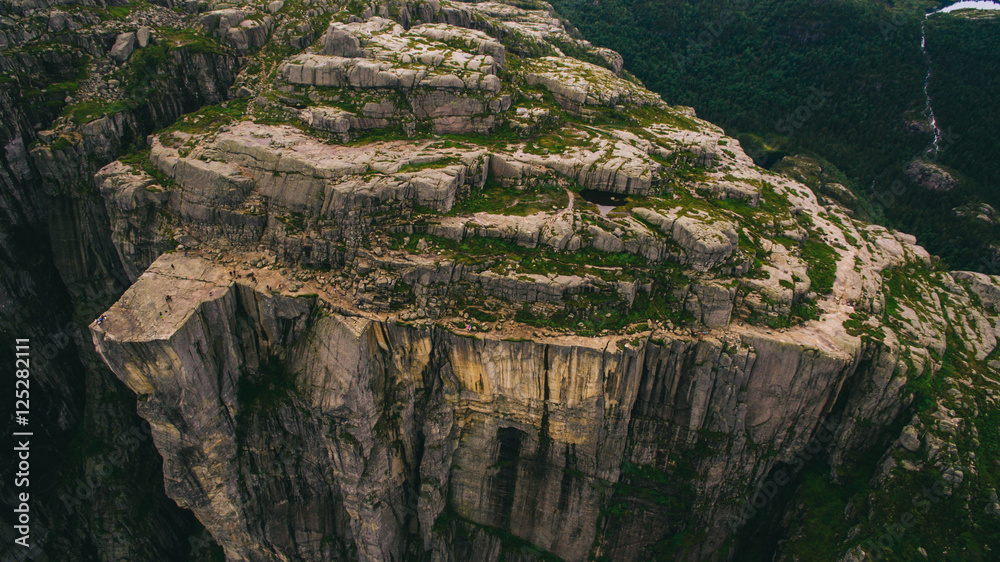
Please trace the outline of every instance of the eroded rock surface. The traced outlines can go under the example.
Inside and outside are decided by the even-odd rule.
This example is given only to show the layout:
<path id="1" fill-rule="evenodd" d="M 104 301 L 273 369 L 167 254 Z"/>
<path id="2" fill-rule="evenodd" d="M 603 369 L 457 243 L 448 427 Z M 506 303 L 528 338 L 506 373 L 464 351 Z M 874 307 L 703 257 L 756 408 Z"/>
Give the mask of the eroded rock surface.
<path id="1" fill-rule="evenodd" d="M 101 260 L 68 243 L 56 249 L 67 275 L 80 281 L 104 266 L 134 285 L 90 328 L 100 357 L 139 398 L 138 411 L 151 425 L 169 497 L 194 513 L 231 560 L 522 560 L 541 553 L 567 560 L 734 559 L 760 488 L 823 435 L 822 469 L 838 480 L 879 452 L 875 484 L 888 486 L 913 467 L 931 466 L 946 476 L 952 495 L 975 479 L 971 411 L 996 401 L 966 398 L 961 387 L 994 385 L 999 330 L 997 277 L 939 270 L 914 237 L 864 223 L 795 180 L 755 167 L 734 138 L 629 80 L 618 55 L 572 36 L 545 3 L 530 9 L 502 3 L 404 2 L 368 5 L 288 2 L 212 5 L 198 14 L 150 8 L 129 21 L 104 22 L 85 11 L 51 13 L 46 30 L 94 29 L 109 41 L 93 41 L 94 69 L 121 68 L 117 78 L 85 81 L 72 105 L 30 149 L 33 165 L 51 187 L 94 175 L 93 190 L 78 203 L 104 249 Z M 170 68 L 199 103 L 157 97 L 159 71 Z M 888 432 L 931 387 L 947 389 L 896 436 Z M 599 207 L 593 190 L 622 204 Z"/>

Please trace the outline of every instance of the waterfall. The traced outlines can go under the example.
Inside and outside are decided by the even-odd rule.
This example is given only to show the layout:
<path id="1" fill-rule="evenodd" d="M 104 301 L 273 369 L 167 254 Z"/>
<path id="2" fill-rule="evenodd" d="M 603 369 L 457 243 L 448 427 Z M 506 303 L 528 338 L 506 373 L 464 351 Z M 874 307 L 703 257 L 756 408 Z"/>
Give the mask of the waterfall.
<path id="1" fill-rule="evenodd" d="M 931 97 L 929 91 L 932 70 L 930 57 L 926 48 L 926 26 L 927 18 L 938 13 L 948 13 L 964 9 L 989 10 L 1000 10 L 1000 2 L 995 2 L 991 0 L 968 0 L 955 3 L 939 10 L 926 13 L 921 28 L 922 35 L 921 42 L 921 47 L 927 66 L 927 71 L 924 83 L 924 90 L 926 102 L 925 112 L 933 129 L 934 137 L 932 147 L 928 148 L 927 152 L 933 151 L 936 155 L 940 148 L 941 132 L 937 124 L 936 117 L 933 110 Z"/>
<path id="2" fill-rule="evenodd" d="M 926 102 L 925 112 L 933 129 L 934 138 L 932 147 L 928 149 L 928 152 L 932 151 L 936 154 L 938 153 L 941 136 L 941 132 L 938 127 L 933 109 L 929 88 L 932 70 L 930 57 L 926 48 L 926 19 L 931 14 L 927 14 L 921 26 L 922 34 L 921 43 L 921 47 L 927 66 L 927 71 L 924 83 L 924 90 Z"/>

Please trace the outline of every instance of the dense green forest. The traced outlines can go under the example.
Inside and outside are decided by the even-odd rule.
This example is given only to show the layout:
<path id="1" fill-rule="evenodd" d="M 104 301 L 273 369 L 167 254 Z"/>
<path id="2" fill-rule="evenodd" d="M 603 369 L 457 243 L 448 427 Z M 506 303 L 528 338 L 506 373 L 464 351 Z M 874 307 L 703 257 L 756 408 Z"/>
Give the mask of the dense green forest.
<path id="1" fill-rule="evenodd" d="M 943 3 L 914 1 L 724 0 L 553 0 L 554 7 L 592 42 L 621 52 L 627 68 L 670 103 L 694 106 L 700 116 L 725 127 L 761 165 L 772 167 L 786 155 L 805 154 L 824 164 L 819 179 L 846 183 L 861 199 L 853 207 L 862 216 L 917 235 L 920 242 L 952 267 L 1000 273 L 1000 262 L 991 258 L 990 245 L 1000 242 L 1000 228 L 971 214 L 953 211 L 985 202 L 1000 208 L 1000 110 L 994 101 L 1000 98 L 1000 18 L 994 13 L 937 14 L 927 19 L 927 58 L 921 48 L 921 29 L 926 12 L 939 8 Z M 932 192 L 908 180 L 903 169 L 916 157 L 940 164 L 960 182 L 951 192 Z M 938 152 L 927 152 L 934 138 L 925 109 L 924 82 L 929 62 L 933 70 L 930 89 L 938 124 L 945 133 Z"/>
<path id="2" fill-rule="evenodd" d="M 936 194 L 915 190 L 919 197 L 900 212 L 914 212 L 913 218 L 890 214 L 890 219 L 904 225 L 924 240 L 937 236 L 947 247 L 937 253 L 965 267 L 1000 275 L 1000 259 L 988 249 L 989 244 L 997 244 L 1000 237 L 997 227 L 975 218 L 953 222 L 954 213 L 942 213 L 943 209 L 978 207 L 977 202 L 982 201 L 1000 210 L 1000 58 L 1000 13 L 992 12 L 989 17 L 966 18 L 942 14 L 929 18 L 927 28 L 927 47 L 932 65 L 930 92 L 936 116 L 943 129 L 952 133 L 942 144 L 937 160 L 961 180 L 957 189 L 949 194 Z"/>

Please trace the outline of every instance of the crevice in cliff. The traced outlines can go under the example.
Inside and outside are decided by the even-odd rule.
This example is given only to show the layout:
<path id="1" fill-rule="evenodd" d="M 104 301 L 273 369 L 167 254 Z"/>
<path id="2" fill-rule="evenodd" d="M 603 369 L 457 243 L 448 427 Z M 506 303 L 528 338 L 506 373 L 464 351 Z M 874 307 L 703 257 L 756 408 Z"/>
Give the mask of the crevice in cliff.
<path id="1" fill-rule="evenodd" d="M 551 439 L 549 435 L 549 418 L 550 382 L 549 378 L 550 374 L 550 357 L 549 359 L 550 348 L 549 344 L 545 344 L 543 355 L 543 394 L 542 411 L 539 429 L 539 445 L 536 457 L 536 461 L 541 464 L 547 462 L 548 456 L 548 452 Z"/>
<path id="2" fill-rule="evenodd" d="M 499 496 L 499 512 L 503 518 L 503 530 L 509 530 L 511 521 L 512 510 L 514 503 L 518 469 L 518 463 L 522 446 L 522 441 L 525 436 L 524 432 L 512 427 L 499 427 L 497 431 L 498 450 L 494 464 L 497 468 L 497 473 L 493 478 L 492 490 L 494 495 Z"/>
<path id="3" fill-rule="evenodd" d="M 526 488 L 528 497 L 536 497 L 541 493 L 549 471 L 555 468 L 550 461 L 549 457 L 553 442 L 550 433 L 550 375 L 551 361 L 550 357 L 551 347 L 548 343 L 543 345 L 542 395 L 541 414 L 538 427 L 537 447 L 533 456 L 522 461 L 526 468 L 521 477 L 527 481 L 520 482 L 521 486 Z M 520 515 L 519 525 L 527 529 L 533 529 L 536 525 L 536 512 L 532 510 L 524 510 Z"/>

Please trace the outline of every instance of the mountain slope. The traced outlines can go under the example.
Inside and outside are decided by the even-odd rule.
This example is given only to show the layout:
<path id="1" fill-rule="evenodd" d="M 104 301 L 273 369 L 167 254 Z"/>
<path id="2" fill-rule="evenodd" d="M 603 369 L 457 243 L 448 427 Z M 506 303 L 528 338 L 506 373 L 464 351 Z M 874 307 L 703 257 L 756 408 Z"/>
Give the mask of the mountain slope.
<path id="1" fill-rule="evenodd" d="M 822 191 L 824 184 L 847 184 L 859 198 L 849 206 L 861 216 L 918 235 L 918 241 L 953 267 L 995 274 L 1000 232 L 992 213 L 970 212 L 985 203 L 995 208 L 1000 202 L 996 184 L 998 169 L 992 148 L 998 133 L 993 104 L 982 102 L 996 96 L 996 12 L 961 11 L 935 15 L 926 20 L 927 58 L 921 48 L 925 12 L 941 7 L 937 2 L 822 2 L 790 0 L 748 3 L 717 1 L 692 3 L 667 0 L 648 2 L 625 0 L 595 3 L 560 0 L 553 5 L 594 43 L 621 51 L 627 68 L 670 102 L 694 106 L 700 114 L 737 136 L 758 163 L 770 168 L 787 155 L 805 155 L 821 161 L 825 174 L 809 186 Z M 935 191 L 908 170 L 914 160 L 941 164 L 960 181 L 948 192 Z M 929 87 L 939 127 L 946 134 L 941 151 L 928 153 L 934 138 L 923 89 L 929 66 L 932 71 Z"/>
<path id="2" fill-rule="evenodd" d="M 115 278 L 131 286 L 105 308 L 82 307 L 99 357 L 132 392 L 161 457 L 164 495 L 195 516 L 230 560 L 560 559 L 664 560 L 793 558 L 822 545 L 825 559 L 858 559 L 893 521 L 912 490 L 940 481 L 936 512 L 918 512 L 893 554 L 906 560 L 920 547 L 938 559 L 954 553 L 943 538 L 974 526 L 964 553 L 985 557 L 997 544 L 995 418 L 999 321 L 997 277 L 940 269 L 913 237 L 853 219 L 843 207 L 793 179 L 756 167 L 736 140 L 684 107 L 670 106 L 622 71 L 620 56 L 571 36 L 547 5 L 435 3 L 349 4 L 222 5 L 190 15 L 140 4 L 150 30 L 131 20 L 87 20 L 107 38 L 69 102 L 25 156 L 58 201 L 74 201 L 85 220 L 63 227 L 59 240 L 95 240 L 111 251 L 74 254 L 69 243 L 53 250 L 55 268 L 82 295 Z M 184 99 L 171 85 L 183 80 L 198 94 Z M 89 78 L 99 68 L 109 68 L 117 83 Z M 94 558 L 113 559 L 114 548 L 102 547 Z"/>

